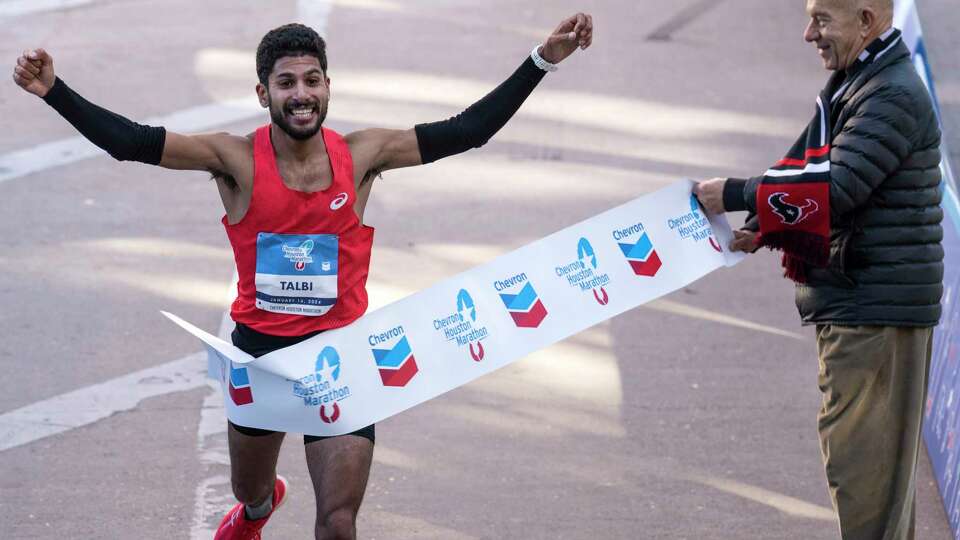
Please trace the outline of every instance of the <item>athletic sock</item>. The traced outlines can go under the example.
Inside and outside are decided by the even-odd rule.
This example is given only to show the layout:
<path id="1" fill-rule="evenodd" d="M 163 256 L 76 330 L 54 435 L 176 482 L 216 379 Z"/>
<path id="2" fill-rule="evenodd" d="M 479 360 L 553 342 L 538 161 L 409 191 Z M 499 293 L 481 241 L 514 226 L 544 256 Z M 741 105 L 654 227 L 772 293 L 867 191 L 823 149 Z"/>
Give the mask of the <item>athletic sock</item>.
<path id="1" fill-rule="evenodd" d="M 255 507 L 248 505 L 244 505 L 245 515 L 248 520 L 259 520 L 269 515 L 273 507 L 273 493 L 261 504 Z"/>

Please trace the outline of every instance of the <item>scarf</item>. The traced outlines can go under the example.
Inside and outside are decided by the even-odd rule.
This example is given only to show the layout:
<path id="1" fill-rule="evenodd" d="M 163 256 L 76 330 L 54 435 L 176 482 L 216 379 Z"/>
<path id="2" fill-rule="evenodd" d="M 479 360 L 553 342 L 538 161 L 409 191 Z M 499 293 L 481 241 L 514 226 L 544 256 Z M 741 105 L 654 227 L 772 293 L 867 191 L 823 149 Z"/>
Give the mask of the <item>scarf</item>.
<path id="1" fill-rule="evenodd" d="M 832 76 L 817 98 L 814 117 L 783 159 L 779 161 L 764 173 L 757 190 L 756 206 L 760 230 L 757 245 L 783 251 L 782 263 L 787 277 L 799 283 L 806 283 L 809 267 L 826 268 L 829 259 L 831 222 L 830 199 L 830 145 L 833 126 L 831 112 L 857 75 L 869 64 L 879 58 L 900 41 L 900 30 L 892 28 L 868 45 L 846 72 L 839 71 Z"/>

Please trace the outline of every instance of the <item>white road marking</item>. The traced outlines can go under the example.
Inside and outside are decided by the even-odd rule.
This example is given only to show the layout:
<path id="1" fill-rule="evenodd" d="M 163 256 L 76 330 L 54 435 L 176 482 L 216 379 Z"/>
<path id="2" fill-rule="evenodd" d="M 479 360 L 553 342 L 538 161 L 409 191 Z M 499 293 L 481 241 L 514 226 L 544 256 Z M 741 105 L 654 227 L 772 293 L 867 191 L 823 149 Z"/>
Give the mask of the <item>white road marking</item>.
<path id="1" fill-rule="evenodd" d="M 347 8 L 399 12 L 404 10 L 404 6 L 400 3 L 386 0 L 332 0 L 337 6 Z"/>
<path id="2" fill-rule="evenodd" d="M 39 145 L 0 156 L 0 183 L 52 168 L 107 154 L 82 137 L 78 136 Z M 200 132 L 219 126 L 245 120 L 263 112 L 255 97 L 251 97 L 188 108 L 165 116 L 149 118 L 142 122 L 149 125 L 162 125 L 174 132 Z"/>
<path id="3" fill-rule="evenodd" d="M 133 409 L 144 399 L 193 389 L 206 384 L 206 353 L 194 353 L 178 360 L 125 375 L 105 382 L 68 392 L 0 415 L 0 452 L 105 419 L 118 412 Z"/>
<path id="4" fill-rule="evenodd" d="M 195 500 L 197 504 L 190 532 L 190 540 L 207 540 L 213 537 L 215 530 L 208 527 L 207 521 L 220 517 L 235 504 L 232 495 L 224 497 L 222 485 L 230 486 L 230 479 L 228 475 L 217 475 L 205 479 L 200 482 L 195 491 Z M 222 507 L 226 509 L 221 511 Z"/>
<path id="5" fill-rule="evenodd" d="M 66 8 L 79 6 L 92 3 L 94 0 L 7 0 L 0 3 L 0 17 L 12 17 L 46 11 L 51 11 Z"/>
<path id="6" fill-rule="evenodd" d="M 212 537 L 219 519 L 236 503 L 233 497 L 229 472 L 229 456 L 225 434 L 226 428 L 226 419 L 222 394 L 219 383 L 209 379 L 210 392 L 203 401 L 197 437 L 197 453 L 205 474 L 210 475 L 201 480 L 195 491 L 194 511 L 190 531 L 190 540 L 204 540 Z"/>
<path id="7" fill-rule="evenodd" d="M 645 308 L 657 310 L 703 320 L 767 333 L 797 340 L 804 341 L 809 339 L 800 334 L 730 316 L 666 299 L 658 299 L 641 306 Z"/>
<path id="8" fill-rule="evenodd" d="M 190 531 L 190 540 L 205 540 L 213 537 L 218 518 L 223 516 L 236 502 L 233 497 L 229 471 L 229 455 L 226 438 L 226 418 L 222 390 L 220 384 L 215 380 L 207 379 L 210 391 L 204 399 L 200 414 L 197 437 L 197 452 L 201 465 L 207 469 L 207 475 L 211 470 L 215 473 L 201 481 L 195 492 L 194 513 Z M 217 336 L 227 341 L 234 324 L 228 308 L 223 314 Z M 238 276 L 235 272 L 227 293 L 228 301 L 232 300 L 236 290 Z M 225 475 L 221 473 L 224 467 L 228 467 Z"/>
<path id="9" fill-rule="evenodd" d="M 730 479 L 695 473 L 684 473 L 679 477 L 701 484 L 774 508 L 789 515 L 803 518 L 834 522 L 838 518 L 833 510 L 786 495 L 760 487 L 747 484 Z"/>

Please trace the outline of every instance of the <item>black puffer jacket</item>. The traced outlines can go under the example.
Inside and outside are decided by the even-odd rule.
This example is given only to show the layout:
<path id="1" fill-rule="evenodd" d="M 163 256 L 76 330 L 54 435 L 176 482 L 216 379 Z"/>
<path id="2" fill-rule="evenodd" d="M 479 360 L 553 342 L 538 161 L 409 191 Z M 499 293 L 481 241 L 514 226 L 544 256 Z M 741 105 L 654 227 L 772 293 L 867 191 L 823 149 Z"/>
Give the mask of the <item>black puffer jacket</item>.
<path id="1" fill-rule="evenodd" d="M 837 103 L 831 105 L 833 123 L 830 159 L 831 250 L 828 268 L 809 270 L 808 283 L 796 285 L 796 301 L 803 322 L 857 325 L 936 326 L 941 314 L 943 266 L 940 152 L 940 129 L 929 95 L 915 70 L 903 41 L 857 74 Z M 747 181 L 744 195 L 752 209 L 758 180 Z"/>

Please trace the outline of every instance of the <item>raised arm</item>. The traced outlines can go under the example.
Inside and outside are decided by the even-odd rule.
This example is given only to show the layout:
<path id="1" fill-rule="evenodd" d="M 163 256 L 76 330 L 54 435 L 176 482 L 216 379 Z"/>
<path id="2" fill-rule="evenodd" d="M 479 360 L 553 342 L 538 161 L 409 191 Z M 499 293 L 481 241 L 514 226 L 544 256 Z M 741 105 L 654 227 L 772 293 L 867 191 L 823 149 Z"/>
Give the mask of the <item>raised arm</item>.
<path id="1" fill-rule="evenodd" d="M 52 58 L 43 48 L 25 52 L 18 59 L 14 72 L 14 81 L 26 91 L 38 96 L 59 113 L 85 137 L 116 159 L 122 161 L 136 161 L 168 168 L 211 171 L 226 171 L 222 154 L 231 142 L 231 135 L 220 134 L 188 136 L 166 131 L 164 127 L 156 127 L 140 124 L 89 102 L 71 89 L 55 75 Z"/>
<path id="2" fill-rule="evenodd" d="M 482 146 L 513 116 L 546 73 L 556 69 L 554 65 L 571 55 L 577 48 L 586 49 L 591 45 L 593 34 L 592 19 L 590 15 L 579 13 L 563 20 L 542 45 L 535 50 L 512 75 L 491 92 L 459 114 L 444 121 L 422 124 L 407 130 L 371 129 L 350 134 L 347 138 L 356 163 L 366 168 L 359 176 L 363 176 L 369 171 L 381 172 L 386 170 L 428 163 Z"/>

